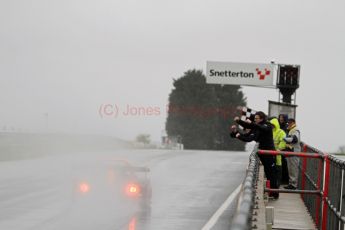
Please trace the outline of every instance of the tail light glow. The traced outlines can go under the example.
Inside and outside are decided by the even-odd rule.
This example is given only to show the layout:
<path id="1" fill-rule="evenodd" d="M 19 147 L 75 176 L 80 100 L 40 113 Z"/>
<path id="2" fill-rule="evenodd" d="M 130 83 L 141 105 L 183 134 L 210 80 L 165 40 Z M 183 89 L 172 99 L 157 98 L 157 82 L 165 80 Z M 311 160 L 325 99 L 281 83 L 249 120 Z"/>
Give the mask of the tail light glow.
<path id="1" fill-rule="evenodd" d="M 131 183 L 127 185 L 126 190 L 126 194 L 129 196 L 138 196 L 140 193 L 140 186 L 137 184 Z"/>
<path id="2" fill-rule="evenodd" d="M 134 216 L 129 223 L 128 228 L 128 230 L 135 230 L 136 228 L 136 219 Z"/>
<path id="3" fill-rule="evenodd" d="M 82 193 L 86 193 L 90 191 L 90 187 L 88 183 L 84 182 L 80 183 L 79 187 L 79 191 Z"/>

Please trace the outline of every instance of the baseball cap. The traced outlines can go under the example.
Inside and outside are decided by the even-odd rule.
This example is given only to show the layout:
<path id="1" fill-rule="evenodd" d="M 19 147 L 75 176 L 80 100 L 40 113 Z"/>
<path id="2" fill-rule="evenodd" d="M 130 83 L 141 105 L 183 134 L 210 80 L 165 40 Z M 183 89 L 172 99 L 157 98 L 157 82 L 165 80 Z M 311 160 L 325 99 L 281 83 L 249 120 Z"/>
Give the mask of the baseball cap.
<path id="1" fill-rule="evenodd" d="M 294 118 L 289 118 L 288 121 L 288 123 L 294 122 L 295 123 L 296 122 Z"/>

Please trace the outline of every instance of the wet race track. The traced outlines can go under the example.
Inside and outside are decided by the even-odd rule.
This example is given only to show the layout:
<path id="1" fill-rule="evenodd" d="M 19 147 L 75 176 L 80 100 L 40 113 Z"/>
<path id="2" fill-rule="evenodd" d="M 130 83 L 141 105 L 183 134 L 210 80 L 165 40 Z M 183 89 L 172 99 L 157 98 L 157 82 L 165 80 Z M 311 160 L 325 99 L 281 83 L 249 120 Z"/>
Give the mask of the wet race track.
<path id="1" fill-rule="evenodd" d="M 149 150 L 117 150 L 113 152 L 93 153 L 74 153 L 29 160 L 0 162 L 0 229 L 23 230 L 48 230 L 52 229 L 77 230 L 97 229 L 104 230 L 179 229 L 228 229 L 235 205 L 233 202 L 221 212 L 215 213 L 236 189 L 243 180 L 248 160 L 249 153 L 245 152 Z M 150 180 L 152 192 L 151 204 L 143 204 L 138 197 L 127 197 L 116 190 L 117 173 L 110 170 L 108 163 L 120 159 L 124 159 L 134 166 L 146 166 L 151 170 L 147 175 Z"/>

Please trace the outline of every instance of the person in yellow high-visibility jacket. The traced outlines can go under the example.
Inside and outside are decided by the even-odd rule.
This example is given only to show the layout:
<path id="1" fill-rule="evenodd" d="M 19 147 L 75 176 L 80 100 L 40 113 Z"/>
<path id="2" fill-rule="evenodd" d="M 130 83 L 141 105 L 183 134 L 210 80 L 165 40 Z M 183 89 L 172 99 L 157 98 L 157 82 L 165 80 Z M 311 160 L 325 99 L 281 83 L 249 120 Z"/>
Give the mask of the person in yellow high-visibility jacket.
<path id="1" fill-rule="evenodd" d="M 283 139 L 287 136 L 286 135 L 285 131 L 280 128 L 279 122 L 277 118 L 272 118 L 274 119 L 269 120 L 273 127 L 273 135 L 274 143 L 276 150 L 281 151 L 283 151 L 286 147 L 286 143 Z M 277 155 L 276 158 L 276 162 L 277 180 L 278 188 L 279 188 L 282 178 L 282 157 L 281 155 Z"/>

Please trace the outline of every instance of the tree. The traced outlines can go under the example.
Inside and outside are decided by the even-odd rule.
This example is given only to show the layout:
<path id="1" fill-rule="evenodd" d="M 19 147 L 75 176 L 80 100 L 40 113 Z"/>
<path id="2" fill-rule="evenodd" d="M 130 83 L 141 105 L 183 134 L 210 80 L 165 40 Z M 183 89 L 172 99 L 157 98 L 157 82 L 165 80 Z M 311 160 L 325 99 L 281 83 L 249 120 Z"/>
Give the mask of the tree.
<path id="1" fill-rule="evenodd" d="M 206 83 L 206 78 L 200 70 L 189 70 L 180 78 L 175 80 L 173 84 L 174 88 L 169 96 L 169 105 L 168 116 L 166 124 L 166 129 L 169 137 L 173 137 L 180 136 L 183 144 L 186 149 L 222 149 L 243 150 L 245 145 L 241 142 L 229 139 L 229 132 L 228 128 L 230 124 L 229 119 L 232 121 L 236 111 L 236 107 L 242 105 L 246 104 L 239 86 L 229 86 L 211 85 Z"/>
<path id="2" fill-rule="evenodd" d="M 246 106 L 246 99 L 242 91 L 240 91 L 240 86 L 236 85 L 215 85 L 217 96 L 219 100 L 219 104 L 220 116 L 219 116 L 217 132 L 218 138 L 218 149 L 227 150 L 244 150 L 245 144 L 235 139 L 229 139 L 229 131 L 228 127 L 230 127 L 233 123 L 233 118 L 239 115 L 238 107 Z"/>

